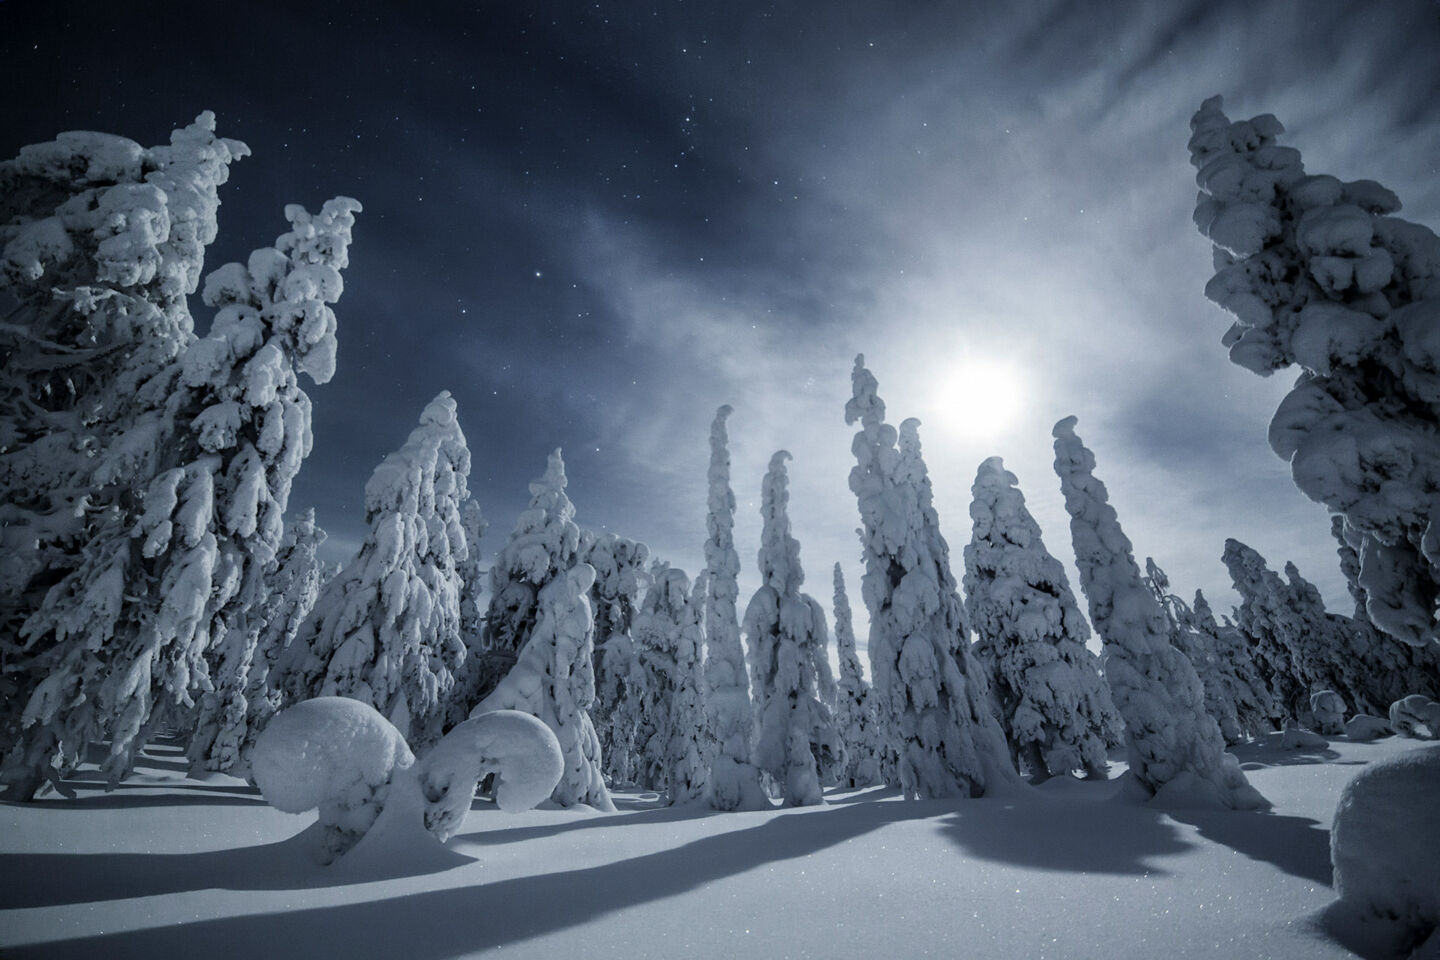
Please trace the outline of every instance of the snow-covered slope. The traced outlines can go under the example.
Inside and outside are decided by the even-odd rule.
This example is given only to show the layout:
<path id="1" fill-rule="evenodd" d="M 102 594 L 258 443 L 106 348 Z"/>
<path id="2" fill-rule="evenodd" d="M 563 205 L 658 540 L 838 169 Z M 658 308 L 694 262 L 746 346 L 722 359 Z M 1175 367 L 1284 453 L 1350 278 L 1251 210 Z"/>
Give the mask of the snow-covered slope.
<path id="1" fill-rule="evenodd" d="M 411 871 L 317 866 L 292 838 L 315 817 L 278 813 L 242 782 L 219 774 L 202 782 L 183 779 L 184 759 L 176 751 L 152 747 L 135 778 L 107 796 L 95 781 L 78 784 L 78 799 L 0 806 L 0 950 L 3 957 L 328 957 L 427 960 L 479 954 L 516 958 L 779 957 L 869 958 L 1216 957 L 1319 958 L 1352 956 L 1318 928 L 1317 916 L 1331 901 L 1328 826 L 1341 789 L 1364 763 L 1418 747 L 1413 739 L 1354 744 L 1338 737 L 1320 752 L 1280 751 L 1277 736 L 1237 750 L 1252 783 L 1276 804 L 1273 813 L 1158 809 L 1114 781 L 1094 783 L 1059 778 L 1036 790 L 976 800 L 902 802 L 883 789 L 828 794 L 825 807 L 717 814 L 702 805 L 664 809 L 654 794 L 616 793 L 617 814 L 550 808 L 509 815 L 479 801 L 448 847 L 456 856 Z"/>

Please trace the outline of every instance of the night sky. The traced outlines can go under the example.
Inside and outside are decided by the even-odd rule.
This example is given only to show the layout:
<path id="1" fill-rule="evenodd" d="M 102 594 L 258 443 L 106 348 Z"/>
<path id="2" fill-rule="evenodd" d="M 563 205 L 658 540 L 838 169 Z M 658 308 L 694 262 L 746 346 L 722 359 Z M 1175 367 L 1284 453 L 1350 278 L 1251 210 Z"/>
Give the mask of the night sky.
<path id="1" fill-rule="evenodd" d="M 363 203 L 340 304 L 338 375 L 311 393 L 316 443 L 291 496 L 291 510 L 315 505 L 334 560 L 349 556 L 365 532 L 361 491 L 373 466 L 402 443 L 426 402 L 444 388 L 455 394 L 474 460 L 470 486 L 492 524 L 481 550 L 494 556 L 553 447 L 563 447 L 579 523 L 637 538 L 693 574 L 702 563 L 708 425 L 718 404 L 730 403 L 743 601 L 753 584 L 761 474 L 774 449 L 791 450 L 792 516 L 812 592 L 828 605 L 830 564 L 843 560 L 863 623 L 846 401 L 853 355 L 864 351 L 894 421 L 918 415 L 941 519 L 959 574 L 975 465 L 989 454 L 1006 457 L 1058 557 L 1073 560 L 1051 450 L 1050 425 L 1073 412 L 1140 559 L 1153 554 L 1183 595 L 1203 586 L 1221 612 L 1236 601 L 1219 557 L 1227 535 L 1251 543 L 1278 569 L 1292 558 L 1337 610 L 1350 611 L 1323 508 L 1300 495 L 1264 440 L 1267 422 L 1293 374 L 1262 380 L 1230 364 L 1218 341 L 1229 320 L 1201 294 L 1211 273 L 1209 244 L 1195 231 L 1187 120 L 1205 96 L 1223 93 L 1231 118 L 1274 112 L 1313 172 L 1376 179 L 1399 194 L 1409 219 L 1440 226 L 1440 3 L 1407 3 L 749 3 L 165 4 L 0 0 L 0 155 L 71 129 L 103 130 L 155 145 L 205 108 L 254 154 L 232 167 L 208 268 L 239 258 L 284 230 L 283 205 L 350 194 Z"/>

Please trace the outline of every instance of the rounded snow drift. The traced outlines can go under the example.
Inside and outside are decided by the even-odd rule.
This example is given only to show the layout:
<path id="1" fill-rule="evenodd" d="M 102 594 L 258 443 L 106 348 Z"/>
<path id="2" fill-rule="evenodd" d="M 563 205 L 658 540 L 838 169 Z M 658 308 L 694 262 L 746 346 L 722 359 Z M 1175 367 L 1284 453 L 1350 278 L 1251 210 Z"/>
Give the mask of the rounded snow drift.
<path id="1" fill-rule="evenodd" d="M 253 779 L 268 803 L 286 813 L 301 813 L 347 793 L 362 784 L 373 788 L 386 782 L 395 768 L 411 766 L 415 759 L 399 730 L 369 705 L 346 697 L 321 697 L 297 703 L 276 715 L 257 739 L 251 762 Z"/>
<path id="2" fill-rule="evenodd" d="M 1370 764 L 1346 786 L 1339 801 L 1330 837 L 1335 890 L 1343 902 L 1364 913 L 1396 921 L 1421 938 L 1440 924 L 1440 812 L 1434 798 L 1440 789 L 1440 747 L 1426 747 Z"/>

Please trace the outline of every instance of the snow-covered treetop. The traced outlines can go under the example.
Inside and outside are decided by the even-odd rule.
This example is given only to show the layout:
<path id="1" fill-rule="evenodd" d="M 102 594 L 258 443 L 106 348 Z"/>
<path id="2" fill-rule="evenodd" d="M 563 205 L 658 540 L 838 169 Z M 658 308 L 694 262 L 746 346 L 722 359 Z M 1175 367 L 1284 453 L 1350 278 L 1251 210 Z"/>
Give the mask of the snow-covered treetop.
<path id="1" fill-rule="evenodd" d="M 758 553 L 758 561 L 763 582 L 782 596 L 797 591 L 804 578 L 799 558 L 799 544 L 792 535 L 787 510 L 789 500 L 786 461 L 792 458 L 788 451 L 780 450 L 772 456 L 762 487 L 762 543 Z"/>
<path id="2" fill-rule="evenodd" d="M 470 456 L 464 435 L 459 426 L 456 403 L 448 391 L 443 391 L 424 408 L 417 426 L 400 449 L 388 455 L 375 469 L 365 487 L 367 521 L 387 512 L 421 516 L 431 523 L 442 522 L 444 527 L 428 531 L 427 542 L 419 545 L 422 555 L 442 547 L 454 563 L 466 560 L 469 550 L 458 506 L 470 496 L 466 483 L 470 468 Z M 438 503 L 445 503 L 447 508 L 437 513 Z"/>
<path id="3" fill-rule="evenodd" d="M 527 509 L 520 514 L 511 537 L 500 553 L 492 570 L 492 580 L 497 583 L 510 578 L 521 579 L 533 584 L 544 584 L 570 567 L 578 549 L 580 532 L 574 521 L 575 509 L 565 492 L 567 481 L 561 450 L 557 448 L 549 455 L 544 475 L 529 485 L 531 498 Z"/>

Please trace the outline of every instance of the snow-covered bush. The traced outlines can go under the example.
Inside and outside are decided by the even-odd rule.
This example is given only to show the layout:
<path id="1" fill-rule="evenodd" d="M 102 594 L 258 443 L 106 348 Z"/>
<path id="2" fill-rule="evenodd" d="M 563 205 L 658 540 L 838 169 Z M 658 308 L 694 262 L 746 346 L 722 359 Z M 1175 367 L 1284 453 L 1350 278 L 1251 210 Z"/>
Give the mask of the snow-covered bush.
<path id="1" fill-rule="evenodd" d="M 593 567 L 576 561 L 554 573 L 558 556 L 568 556 L 573 562 L 578 542 L 578 529 L 570 518 L 574 510 L 564 493 L 565 479 L 563 461 L 559 450 L 551 454 L 545 476 L 532 485 L 532 516 L 523 520 L 500 558 L 509 569 L 528 571 L 529 581 L 505 580 L 509 584 L 522 586 L 544 581 L 535 598 L 533 619 L 524 624 L 512 622 L 527 637 L 515 663 L 496 688 L 472 710 L 471 717 L 501 709 L 520 710 L 542 719 L 557 736 L 564 759 L 564 772 L 552 796 L 562 806 L 585 804 L 606 811 L 615 809 L 603 779 L 599 740 L 588 712 L 595 698 L 593 651 L 594 620 L 587 595 L 596 577 Z M 568 554 L 552 552 L 558 544 L 568 548 Z"/>
<path id="2" fill-rule="evenodd" d="M 209 767 L 233 764 L 244 729 L 246 677 L 258 631 L 249 614 L 263 595 L 264 573 L 279 548 L 290 485 L 310 447 L 310 406 L 297 375 L 322 383 L 334 375 L 335 320 L 329 305 L 339 298 L 357 202 L 338 197 L 313 216 L 297 205 L 286 206 L 291 229 L 243 264 L 229 264 L 209 274 L 201 299 L 218 310 L 208 336 L 196 340 L 186 298 L 196 288 L 204 246 L 214 237 L 215 187 L 244 145 L 215 139 L 208 113 L 162 148 L 144 151 L 128 141 L 85 133 L 43 145 L 8 168 L 23 202 L 47 192 L 52 200 L 89 181 L 55 216 L 28 224 L 23 213 L 5 229 L 6 276 L 46 287 L 48 264 L 81 255 L 82 286 L 50 289 L 51 304 L 119 332 L 97 330 L 102 352 L 126 359 L 123 369 L 101 369 L 113 388 L 105 421 L 68 418 L 77 432 L 57 438 L 57 452 L 79 437 L 86 448 L 84 469 L 48 476 L 62 499 L 66 482 L 88 484 L 83 528 L 63 531 L 67 543 L 56 560 L 39 606 L 5 614 L 24 621 L 0 646 L 18 720 L 7 711 L 4 780 L 22 798 L 74 766 L 85 743 L 108 739 L 110 753 L 103 767 L 112 785 L 128 771 L 158 709 L 176 716 L 195 708 L 192 759 Z M 6 489 L 32 490 L 23 438 L 16 438 L 15 458 L 7 457 Z M 25 537 L 23 516 L 0 525 Z M 39 287 L 16 291 L 24 307 Z M 32 384 L 21 384 L 5 396 L 21 396 Z"/>
<path id="3" fill-rule="evenodd" d="M 755 758 L 758 765 L 773 779 L 786 806 L 823 804 L 823 782 L 837 783 L 847 756 L 832 713 L 822 700 L 834 687 L 825 650 L 829 638 L 822 607 L 810 596 L 799 591 L 805 579 L 799 556 L 800 544 L 792 537 L 788 513 L 788 479 L 785 464 L 791 454 L 782 450 L 773 454 L 761 491 L 762 533 L 758 561 L 762 582 L 748 604 L 741 627 L 747 638 L 758 725 Z"/>
<path id="4" fill-rule="evenodd" d="M 1131 775 L 1150 792 L 1163 796 L 1184 795 L 1187 802 L 1207 802 L 1238 809 L 1264 808 L 1269 803 L 1249 784 L 1234 757 L 1226 753 L 1218 725 L 1204 710 L 1204 691 L 1195 670 L 1183 654 L 1169 644 L 1169 622 L 1158 601 L 1142 581 L 1128 537 L 1124 534 L 1104 484 L 1093 475 L 1095 458 L 1074 433 L 1076 418 L 1068 416 L 1055 425 L 1055 467 L 1071 522 L 1072 537 L 1083 588 L 1087 596 L 1092 624 L 1102 638 L 1105 673 L 1125 726 Z"/>
<path id="5" fill-rule="evenodd" d="M 1282 717 L 1298 719 L 1307 714 L 1312 673 L 1305 670 L 1299 639 L 1310 627 L 1290 602 L 1291 596 L 1284 583 L 1268 566 L 1262 556 L 1248 546 L 1230 537 L 1225 543 L 1222 559 L 1242 600 L 1237 612 L 1237 626 L 1249 639 L 1253 661 Z M 1334 684 L 1321 682 L 1318 689 L 1330 688 Z"/>
<path id="6" fill-rule="evenodd" d="M 1286 720 L 1277 747 L 1282 750 L 1323 750 L 1328 748 L 1328 742 L 1324 737 L 1301 726 L 1295 720 Z"/>
<path id="7" fill-rule="evenodd" d="M 1440 918 L 1440 808 L 1434 801 L 1436 784 L 1440 782 L 1440 746 L 1417 749 L 1369 764 L 1345 787 L 1335 813 L 1330 836 L 1335 890 L 1342 903 L 1361 913 L 1398 926 L 1410 946 L 1435 937 Z"/>
<path id="8" fill-rule="evenodd" d="M 1384 718 L 1371 715 L 1360 714 L 1353 717 L 1345 723 L 1344 733 L 1350 740 L 1358 742 L 1368 742 L 1393 733 L 1388 721 Z"/>
<path id="9" fill-rule="evenodd" d="M 1407 737 L 1423 739 L 1440 739 L 1440 704 L 1421 694 L 1412 694 L 1396 701 L 1389 707 L 1389 727 L 1397 734 Z"/>
<path id="10" fill-rule="evenodd" d="M 295 701 L 310 696 L 347 696 L 367 702 L 379 710 L 419 748 L 427 748 L 440 737 L 447 698 L 466 651 L 460 635 L 460 597 L 463 585 L 457 565 L 469 555 L 459 507 L 466 498 L 470 456 L 452 397 L 444 391 L 424 409 L 419 423 L 400 449 L 384 458 L 364 488 L 369 533 L 354 559 L 324 589 L 300 631 L 282 668 L 287 689 Z"/>
<path id="11" fill-rule="evenodd" d="M 706 586 L 702 573 L 693 590 L 684 571 L 657 563 L 650 577 L 650 585 L 634 623 L 634 644 L 643 676 L 636 692 L 639 697 L 635 737 L 636 783 L 644 789 L 664 791 L 670 804 L 692 801 L 703 797 L 710 749 L 704 706 L 702 665 L 704 638 L 703 623 Z"/>
<path id="12" fill-rule="evenodd" d="M 732 540 L 736 501 L 730 483 L 730 460 L 726 422 L 733 409 L 727 405 L 719 407 L 711 426 L 709 441 L 707 539 L 704 548 L 708 589 L 705 608 L 707 647 L 705 674 L 707 716 L 716 742 L 707 781 L 707 798 L 716 810 L 759 810 L 771 805 L 761 785 L 759 771 L 753 761 L 752 742 L 754 717 L 737 610 L 739 559 Z"/>
<path id="13" fill-rule="evenodd" d="M 840 563 L 835 563 L 833 571 L 834 592 L 833 605 L 835 634 L 838 652 L 839 672 L 837 691 L 836 723 L 846 750 L 846 763 L 840 777 L 840 785 L 850 788 L 869 787 L 882 782 L 879 761 L 879 729 L 869 685 L 865 681 L 856 647 L 852 613 Z"/>
<path id="14" fill-rule="evenodd" d="M 885 421 L 885 407 L 863 356 L 857 356 L 852 376 L 853 393 L 844 410 L 847 424 L 861 423 L 851 447 L 857 461 L 848 482 L 858 501 L 865 572 L 861 587 L 870 617 L 869 653 L 874 697 L 883 738 L 882 773 L 909 798 L 979 796 L 994 784 L 1016 779 L 1001 728 L 991 712 L 989 686 L 983 667 L 972 657 L 963 607 L 950 566 L 948 545 L 940 532 L 927 470 L 920 451 L 917 420 L 905 420 L 899 432 Z"/>
<path id="15" fill-rule="evenodd" d="M 595 620 L 594 649 L 596 696 L 591 715 L 599 737 L 607 780 L 614 785 L 635 783 L 636 776 L 635 738 L 645 687 L 644 676 L 632 634 L 649 556 L 647 545 L 612 534 L 582 533 L 581 557 L 596 570 L 596 580 L 589 593 Z"/>
<path id="16" fill-rule="evenodd" d="M 1440 603 L 1440 439 L 1434 428 L 1440 412 L 1440 240 L 1429 228 L 1391 216 L 1401 207 L 1396 195 L 1371 180 L 1344 182 L 1330 175 L 1306 175 L 1299 152 L 1276 142 L 1284 127 L 1269 114 L 1233 123 L 1225 116 L 1219 96 L 1206 100 L 1191 120 L 1190 152 L 1200 190 L 1193 219 L 1214 246 L 1215 273 L 1205 294 L 1237 318 L 1223 338 L 1233 362 L 1261 375 L 1298 364 L 1302 373 L 1278 407 L 1269 429 L 1270 445 L 1291 467 L 1293 480 L 1304 493 L 1344 517 L 1344 537 L 1358 552 L 1355 583 L 1364 590 L 1369 619 L 1388 635 L 1418 646 L 1433 642 Z"/>
<path id="17" fill-rule="evenodd" d="M 563 762 L 558 742 L 547 726 L 529 714 L 503 710 L 477 716 L 456 727 L 417 762 L 399 730 L 369 705 L 347 697 L 320 697 L 293 705 L 277 714 L 258 738 L 253 756 L 254 779 L 266 801 L 286 813 L 301 813 L 318 807 L 318 857 L 326 864 L 343 855 L 360 856 L 367 847 L 371 856 L 399 853 L 427 833 L 442 844 L 457 832 L 470 808 L 477 784 L 490 775 L 496 804 L 505 811 L 527 810 L 548 797 L 561 776 Z"/>
<path id="18" fill-rule="evenodd" d="M 1224 691 L 1223 695 L 1234 710 L 1236 721 L 1242 734 L 1252 737 L 1274 730 L 1282 715 L 1257 668 L 1244 634 L 1228 618 L 1225 624 L 1218 623 L 1209 604 L 1202 591 L 1197 589 L 1191 611 L 1191 626 L 1201 637 L 1201 643 L 1211 652 L 1210 663 Z M 1206 687 L 1207 698 L 1211 691 Z"/>
<path id="19" fill-rule="evenodd" d="M 1011 750 L 1035 780 L 1083 769 L 1089 776 L 1103 777 L 1107 768 L 1106 744 L 1120 739 L 1122 726 L 1107 686 L 1100 675 L 1098 660 L 1085 646 L 1091 632 L 1077 606 L 1061 564 L 1046 550 L 1037 524 L 1028 510 L 1014 474 L 1006 470 L 1000 457 L 990 457 L 980 465 L 972 491 L 972 539 L 964 551 L 967 612 L 976 632 L 975 656 L 991 670 L 992 688 Z"/>
<path id="20" fill-rule="evenodd" d="M 1310 695 L 1310 709 L 1316 732 L 1329 736 L 1339 735 L 1344 732 L 1346 707 L 1345 703 L 1338 693 L 1328 690 L 1322 690 Z"/>

